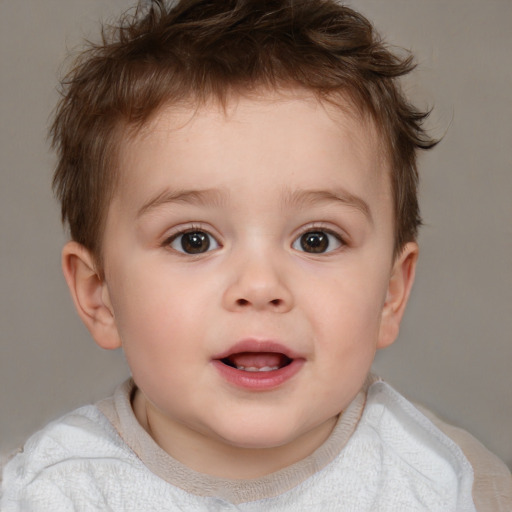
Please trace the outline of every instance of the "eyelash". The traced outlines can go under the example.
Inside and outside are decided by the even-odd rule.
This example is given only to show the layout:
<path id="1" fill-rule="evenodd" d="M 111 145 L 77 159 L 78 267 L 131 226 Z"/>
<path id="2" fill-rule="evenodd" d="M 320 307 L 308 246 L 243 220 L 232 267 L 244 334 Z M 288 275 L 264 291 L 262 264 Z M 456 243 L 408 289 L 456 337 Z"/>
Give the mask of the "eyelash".
<path id="1" fill-rule="evenodd" d="M 308 254 L 328 254 L 342 248 L 347 245 L 344 237 L 334 230 L 326 228 L 325 226 L 312 224 L 302 229 L 298 236 L 295 237 L 292 244 L 292 248 L 301 252 Z M 304 236 L 309 234 L 323 234 L 327 235 L 327 245 L 326 250 L 316 252 L 314 251 L 306 251 L 295 246 L 302 245 L 301 241 Z M 329 248 L 332 239 L 334 239 L 338 245 L 337 247 Z"/>
<path id="2" fill-rule="evenodd" d="M 199 226 L 191 226 L 191 227 L 181 230 L 168 237 L 163 241 L 162 246 L 170 248 L 176 252 L 185 255 L 192 256 L 204 254 L 221 247 L 220 241 L 207 230 Z M 309 225 L 300 232 L 294 239 L 291 246 L 295 250 L 309 254 L 327 254 L 337 250 L 347 245 L 345 241 L 344 237 L 332 230 L 320 225 Z M 189 250 L 187 251 L 184 245 L 186 241 L 183 237 L 188 234 L 205 235 L 196 237 L 196 241 L 200 244 L 206 242 L 206 247 L 195 246 L 200 250 L 194 253 L 194 241 L 189 239 Z M 310 251 L 304 249 L 306 241 L 303 237 L 308 235 L 317 236 L 317 241 L 310 237 L 310 243 L 313 244 Z M 181 248 L 174 246 L 181 237 Z M 333 238 L 337 246 L 331 248 Z M 314 242 L 317 244 L 318 251 L 315 250 Z M 321 235 L 327 235 L 324 239 Z M 214 246 L 212 248 L 212 241 Z"/>
<path id="3" fill-rule="evenodd" d="M 200 226 L 196 226 L 192 225 L 191 227 L 177 231 L 163 241 L 162 246 L 170 248 L 176 252 L 184 255 L 191 256 L 199 255 L 221 247 L 221 245 L 215 236 L 214 236 L 206 229 Z M 205 251 L 191 252 L 187 252 L 184 247 L 184 238 L 181 239 L 181 247 L 183 250 L 173 246 L 180 238 L 188 234 L 203 234 L 207 236 L 203 240 L 207 239 L 208 243 Z M 211 249 L 212 241 L 215 246 Z"/>

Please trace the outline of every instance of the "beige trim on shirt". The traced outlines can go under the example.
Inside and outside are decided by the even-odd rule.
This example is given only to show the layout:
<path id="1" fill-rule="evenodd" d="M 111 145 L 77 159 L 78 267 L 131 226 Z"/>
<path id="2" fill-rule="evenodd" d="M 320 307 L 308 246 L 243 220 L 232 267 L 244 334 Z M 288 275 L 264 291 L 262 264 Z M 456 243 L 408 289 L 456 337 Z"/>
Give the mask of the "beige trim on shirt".
<path id="1" fill-rule="evenodd" d="M 249 480 L 232 480 L 199 473 L 187 467 L 162 450 L 138 422 L 134 414 L 130 403 L 136 389 L 133 381 L 128 381 L 119 388 L 112 398 L 104 400 L 96 405 L 110 421 L 126 443 L 152 472 L 169 483 L 193 494 L 208 497 L 218 497 L 235 504 L 275 497 L 295 487 L 330 463 L 347 443 L 356 427 L 364 409 L 367 385 L 341 415 L 329 438 L 312 454 L 299 462 L 266 476 Z"/>
<path id="2" fill-rule="evenodd" d="M 162 450 L 138 422 L 132 410 L 132 399 L 137 390 L 132 380 L 128 381 L 118 388 L 113 397 L 99 402 L 97 406 L 113 425 L 127 444 L 150 470 L 164 480 L 192 494 L 222 498 L 235 504 L 277 496 L 298 485 L 331 462 L 345 446 L 358 424 L 365 405 L 367 388 L 379 378 L 370 375 L 362 389 L 351 404 L 341 415 L 332 433 L 326 442 L 308 457 L 286 468 L 266 476 L 250 480 L 233 480 L 215 477 L 194 471 L 181 463 Z M 460 447 L 472 466 L 474 472 L 473 499 L 478 512 L 512 512 L 512 476 L 506 465 L 490 452 L 472 436 L 463 430 L 444 423 L 428 410 L 417 406 L 421 412 Z"/>

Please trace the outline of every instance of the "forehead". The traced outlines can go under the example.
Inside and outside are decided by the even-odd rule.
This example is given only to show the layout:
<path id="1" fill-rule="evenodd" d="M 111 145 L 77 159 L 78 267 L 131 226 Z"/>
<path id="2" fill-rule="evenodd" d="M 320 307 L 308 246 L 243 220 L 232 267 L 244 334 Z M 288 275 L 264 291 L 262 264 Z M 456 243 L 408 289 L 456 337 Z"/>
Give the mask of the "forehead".
<path id="1" fill-rule="evenodd" d="M 122 196 L 134 202 L 140 194 L 152 195 L 169 186 L 170 178 L 177 188 L 190 189 L 198 188 L 206 179 L 211 186 L 221 188 L 241 182 L 280 176 L 285 179 L 287 192 L 302 188 L 318 188 L 319 178 L 324 177 L 323 188 L 336 187 L 332 173 L 324 172 L 337 165 L 342 170 L 352 167 L 356 172 L 345 172 L 347 186 L 360 195 L 369 190 L 378 195 L 389 196 L 390 188 L 389 167 L 381 138 L 372 119 L 344 98 L 338 98 L 334 101 L 322 101 L 310 92 L 301 90 L 288 90 L 233 97 L 223 105 L 213 101 L 198 105 L 194 103 L 164 106 L 141 128 L 125 137 L 120 148 L 120 170 L 114 201 Z"/>

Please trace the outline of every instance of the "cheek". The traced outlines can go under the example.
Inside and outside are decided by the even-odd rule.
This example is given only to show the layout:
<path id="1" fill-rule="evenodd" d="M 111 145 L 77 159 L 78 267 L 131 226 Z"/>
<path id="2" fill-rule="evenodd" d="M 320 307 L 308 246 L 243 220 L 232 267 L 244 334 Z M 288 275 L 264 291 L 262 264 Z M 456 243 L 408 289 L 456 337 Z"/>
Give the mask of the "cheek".
<path id="1" fill-rule="evenodd" d="M 144 354 L 166 341 L 167 337 L 171 337 L 172 318 L 176 316 L 176 312 L 172 313 L 176 305 L 172 303 L 176 295 L 163 278 L 156 279 L 154 274 L 146 270 L 125 268 L 120 265 L 110 277 L 109 289 L 112 301 L 117 329 L 122 342 L 123 348 L 129 358 L 131 351 L 144 347 Z"/>
<path id="2" fill-rule="evenodd" d="M 339 337 L 343 341 L 342 345 L 365 344 L 364 342 L 373 340 L 379 328 L 386 287 L 381 277 L 380 284 L 375 276 L 368 272 L 345 272 L 344 275 L 330 279 L 327 285 L 318 285 L 316 293 L 309 294 L 305 299 L 311 304 L 305 309 L 316 312 L 314 322 L 317 332 L 324 332 L 325 336 L 320 337 L 327 339 Z"/>
<path id="3" fill-rule="evenodd" d="M 318 301 L 315 307 L 318 313 L 313 327 L 315 332 L 315 353 L 322 371 L 319 377 L 323 382 L 323 389 L 335 403 L 346 405 L 345 398 L 354 396 L 362 385 L 371 367 L 376 351 L 380 328 L 382 305 L 382 290 L 371 286 L 365 286 L 363 280 L 356 283 L 344 280 L 333 283 L 329 300 Z"/>
<path id="4" fill-rule="evenodd" d="M 156 405 L 160 407 L 167 403 L 174 403 L 180 400 L 184 382 L 188 382 L 186 376 L 197 368 L 203 357 L 199 335 L 199 329 L 193 329 L 197 322 L 190 318 L 190 309 L 183 306 L 186 301 L 179 295 L 170 293 L 158 293 L 151 296 L 156 299 L 144 301 L 144 293 L 138 299 L 133 301 L 125 309 L 119 323 L 123 349 L 125 357 L 134 379 L 147 397 Z"/>
<path id="5" fill-rule="evenodd" d="M 128 361 L 132 360 L 135 365 L 151 361 L 151 364 L 162 364 L 165 359 L 175 361 L 193 357 L 189 354 L 197 344 L 192 341 L 200 334 L 208 323 L 208 304 L 212 304 L 213 298 L 199 277 L 182 272 L 172 272 L 167 268 L 155 265 L 146 265 L 144 270 L 131 271 L 127 268 L 112 282 L 120 286 L 115 286 L 112 298 L 119 333 Z"/>

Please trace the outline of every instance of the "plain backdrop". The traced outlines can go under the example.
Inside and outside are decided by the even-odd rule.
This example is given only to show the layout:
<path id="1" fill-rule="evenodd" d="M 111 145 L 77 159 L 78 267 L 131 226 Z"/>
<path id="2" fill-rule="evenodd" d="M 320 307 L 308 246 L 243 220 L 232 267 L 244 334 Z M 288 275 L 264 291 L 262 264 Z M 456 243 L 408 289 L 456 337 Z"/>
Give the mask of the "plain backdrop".
<path id="1" fill-rule="evenodd" d="M 512 32 L 512 1 L 503 0 L 354 0 L 348 3 L 368 16 L 388 42 L 412 50 L 420 67 L 404 84 L 411 98 L 422 107 L 435 106 L 429 126 L 435 136 L 445 136 L 438 148 L 420 158 L 421 177 L 420 202 L 425 223 L 420 236 L 421 255 L 416 283 L 398 341 L 376 357 L 375 370 L 410 399 L 424 404 L 448 421 L 465 428 L 512 466 Z M 110 20 L 133 4 L 126 0 L 0 0 L 0 291 L 0 452 L 3 456 L 23 442 L 29 434 L 70 409 L 107 396 L 129 373 L 121 352 L 104 352 L 93 343 L 74 311 L 60 268 L 60 250 L 66 238 L 59 221 L 59 210 L 50 188 L 54 159 L 45 139 L 52 109 L 57 99 L 56 87 L 66 55 L 85 38 L 98 39 L 98 20 Z"/>

